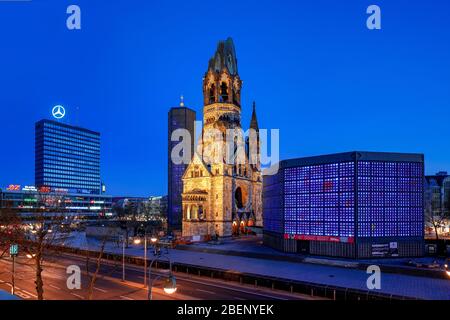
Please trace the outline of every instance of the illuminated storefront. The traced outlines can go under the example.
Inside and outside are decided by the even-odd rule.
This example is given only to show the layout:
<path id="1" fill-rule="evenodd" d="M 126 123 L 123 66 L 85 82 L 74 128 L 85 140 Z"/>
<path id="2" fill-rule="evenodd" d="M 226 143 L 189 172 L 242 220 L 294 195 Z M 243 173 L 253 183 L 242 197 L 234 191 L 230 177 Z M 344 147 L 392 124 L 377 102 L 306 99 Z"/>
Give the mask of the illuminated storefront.
<path id="1" fill-rule="evenodd" d="M 281 161 L 279 172 L 275 175 L 264 177 L 263 199 L 264 213 L 264 242 L 268 245 L 289 252 L 307 253 L 321 255 L 361 258 L 368 257 L 421 256 L 423 251 L 424 225 L 423 185 L 424 181 L 424 166 L 423 155 L 412 154 L 356 152 Z"/>
<path id="2" fill-rule="evenodd" d="M 53 214 L 58 215 L 62 214 L 80 219 L 89 219 L 106 218 L 112 216 L 112 197 L 104 195 L 78 194 L 65 192 L 64 190 L 58 189 L 27 187 L 22 188 L 19 186 L 13 185 L 19 187 L 11 190 L 10 186 L 4 190 L 0 190 L 0 208 L 4 210 L 12 210 L 19 213 L 24 218 L 32 219 L 35 214 L 39 212 L 45 212 L 49 215 Z"/>

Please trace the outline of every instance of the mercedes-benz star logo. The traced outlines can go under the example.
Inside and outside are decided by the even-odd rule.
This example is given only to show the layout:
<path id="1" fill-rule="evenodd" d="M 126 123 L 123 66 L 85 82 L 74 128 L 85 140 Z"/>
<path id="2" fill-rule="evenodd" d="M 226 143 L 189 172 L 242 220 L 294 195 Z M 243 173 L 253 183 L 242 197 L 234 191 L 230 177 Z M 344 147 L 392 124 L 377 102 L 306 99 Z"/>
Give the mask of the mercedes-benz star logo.
<path id="1" fill-rule="evenodd" d="M 52 110 L 52 114 L 54 118 L 58 119 L 62 119 L 65 115 L 65 110 L 63 106 L 59 105 L 56 105 Z"/>

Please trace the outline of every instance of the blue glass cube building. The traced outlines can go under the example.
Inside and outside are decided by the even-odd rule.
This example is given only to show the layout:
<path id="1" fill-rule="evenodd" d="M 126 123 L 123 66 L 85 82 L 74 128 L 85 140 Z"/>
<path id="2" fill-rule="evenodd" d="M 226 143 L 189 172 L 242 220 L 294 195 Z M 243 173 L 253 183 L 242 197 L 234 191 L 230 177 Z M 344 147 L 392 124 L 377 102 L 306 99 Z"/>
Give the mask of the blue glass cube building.
<path id="1" fill-rule="evenodd" d="M 81 194 L 101 194 L 100 159 L 100 133 L 86 129 L 65 124 L 51 120 L 41 120 L 35 124 L 35 185 L 40 188 L 45 187 L 52 191 L 63 190 L 67 192 Z"/>
<path id="2" fill-rule="evenodd" d="M 264 229 L 264 244 L 286 252 L 294 252 L 318 255 L 353 258 L 361 258 L 422 256 L 424 248 L 424 156 L 420 154 L 410 154 L 367 152 L 351 152 L 345 153 L 288 160 L 280 162 L 280 169 L 276 175 L 264 176 L 263 197 Z"/>

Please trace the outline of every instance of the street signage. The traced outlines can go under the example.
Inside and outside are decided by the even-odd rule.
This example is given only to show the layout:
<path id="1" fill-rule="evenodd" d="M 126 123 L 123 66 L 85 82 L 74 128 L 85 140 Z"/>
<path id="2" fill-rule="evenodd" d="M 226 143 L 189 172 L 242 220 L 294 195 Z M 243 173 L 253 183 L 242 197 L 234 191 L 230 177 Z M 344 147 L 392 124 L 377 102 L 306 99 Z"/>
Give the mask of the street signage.
<path id="1" fill-rule="evenodd" d="M 18 254 L 19 248 L 17 244 L 11 244 L 10 247 L 10 255 L 13 256 L 17 256 Z"/>

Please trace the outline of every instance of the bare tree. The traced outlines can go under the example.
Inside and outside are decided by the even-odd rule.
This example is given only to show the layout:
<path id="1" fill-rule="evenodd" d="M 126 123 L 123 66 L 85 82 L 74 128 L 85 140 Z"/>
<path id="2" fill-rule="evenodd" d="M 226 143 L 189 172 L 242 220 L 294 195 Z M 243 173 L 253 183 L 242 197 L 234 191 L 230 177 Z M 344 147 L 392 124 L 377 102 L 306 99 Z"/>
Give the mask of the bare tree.
<path id="1" fill-rule="evenodd" d="M 31 229 L 25 234 L 25 238 L 21 245 L 26 253 L 27 252 L 33 263 L 35 272 L 35 283 L 38 300 L 44 300 L 44 283 L 42 274 L 44 270 L 44 260 L 58 253 L 57 246 L 57 240 L 62 234 L 66 232 L 65 228 L 66 224 L 70 222 L 68 217 L 65 216 L 63 202 L 64 198 L 58 194 L 54 194 L 39 192 L 37 196 L 38 207 L 35 211 L 32 217 L 33 221 Z"/>
<path id="2" fill-rule="evenodd" d="M 96 259 L 96 267 L 94 272 L 91 276 L 89 270 L 89 251 L 87 254 L 87 261 L 86 265 L 87 271 L 88 276 L 90 276 L 90 279 L 88 291 L 88 295 L 87 299 L 92 301 L 94 287 L 99 273 L 101 266 L 102 259 L 107 240 L 107 236 L 105 236 L 102 241 L 101 245 L 100 250 Z"/>
<path id="3" fill-rule="evenodd" d="M 439 229 L 444 225 L 446 218 L 447 217 L 443 214 L 434 215 L 436 214 L 430 214 L 428 218 L 428 222 L 432 225 L 435 233 L 435 237 L 437 242 L 439 241 Z"/>

